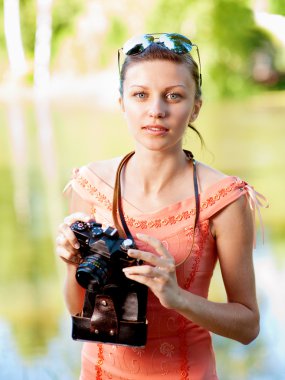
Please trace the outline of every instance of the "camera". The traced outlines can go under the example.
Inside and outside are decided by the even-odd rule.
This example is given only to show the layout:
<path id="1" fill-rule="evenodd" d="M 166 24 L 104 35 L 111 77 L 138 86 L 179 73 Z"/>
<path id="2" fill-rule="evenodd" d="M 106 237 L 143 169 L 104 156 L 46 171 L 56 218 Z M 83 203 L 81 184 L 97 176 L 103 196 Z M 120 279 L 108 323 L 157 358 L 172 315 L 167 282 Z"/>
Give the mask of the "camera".
<path id="1" fill-rule="evenodd" d="M 72 316 L 72 337 L 76 340 L 83 340 L 135 346 L 144 346 L 146 342 L 147 328 L 146 312 L 147 298 L 147 287 L 129 279 L 123 273 L 122 269 L 129 266 L 141 265 L 139 261 L 128 256 L 127 251 L 131 248 L 136 248 L 133 239 L 120 237 L 117 229 L 109 226 L 105 227 L 100 223 L 93 221 L 87 222 L 77 221 L 70 226 L 80 245 L 79 249 L 82 259 L 76 270 L 76 279 L 80 286 L 86 289 L 84 305 L 81 315 Z"/>
<path id="2" fill-rule="evenodd" d="M 124 239 L 120 238 L 117 229 L 108 226 L 103 229 L 102 224 L 92 221 L 87 223 L 78 221 L 71 225 L 71 228 L 77 238 L 80 245 L 80 252 L 83 260 L 77 269 L 76 274 L 77 282 L 86 289 L 95 290 L 103 287 L 112 276 L 114 281 L 118 280 L 125 281 L 125 277 L 121 272 L 124 267 L 137 265 L 137 261 L 127 255 L 128 248 L 136 248 L 133 239 Z"/>

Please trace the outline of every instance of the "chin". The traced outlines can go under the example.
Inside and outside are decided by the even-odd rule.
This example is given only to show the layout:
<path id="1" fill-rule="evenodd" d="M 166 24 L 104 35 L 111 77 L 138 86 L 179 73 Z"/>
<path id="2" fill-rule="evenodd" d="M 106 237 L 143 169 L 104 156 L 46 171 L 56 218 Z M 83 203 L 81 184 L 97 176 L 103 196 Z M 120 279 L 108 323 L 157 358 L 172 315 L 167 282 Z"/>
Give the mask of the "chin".
<path id="1" fill-rule="evenodd" d="M 182 149 L 182 144 L 181 142 L 172 144 L 165 142 L 164 143 L 160 142 L 152 142 L 144 143 L 146 142 L 137 141 L 136 144 L 136 148 L 139 149 L 144 149 L 153 152 L 164 152 L 171 149 L 172 150 L 176 147 L 180 147 L 178 148 Z"/>

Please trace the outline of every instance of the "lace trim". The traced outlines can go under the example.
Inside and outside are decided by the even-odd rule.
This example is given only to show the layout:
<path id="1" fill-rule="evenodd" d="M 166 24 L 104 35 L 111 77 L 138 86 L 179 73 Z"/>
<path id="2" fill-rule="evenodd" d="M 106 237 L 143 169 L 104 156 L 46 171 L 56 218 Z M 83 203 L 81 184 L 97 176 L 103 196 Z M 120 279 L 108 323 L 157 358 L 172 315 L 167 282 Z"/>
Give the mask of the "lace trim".
<path id="1" fill-rule="evenodd" d="M 104 362 L 104 361 L 103 345 L 98 343 L 98 351 L 97 364 L 95 365 L 96 375 L 96 380 L 101 380 L 103 379 L 102 374 L 102 366 Z"/>
<path id="2" fill-rule="evenodd" d="M 187 325 L 185 317 L 184 317 L 180 315 L 179 316 L 178 318 L 180 327 L 179 328 L 179 334 L 181 341 L 179 346 L 180 352 L 181 361 L 180 370 L 180 380 L 189 380 L 189 372 L 190 370 L 188 353 L 189 345 L 187 344 L 187 340 L 186 338 L 187 334 L 185 334 L 186 327 Z"/>
<path id="3" fill-rule="evenodd" d="M 201 258 L 206 240 L 209 233 L 209 223 L 210 222 L 206 221 L 200 224 L 199 223 L 199 227 L 195 232 L 195 237 L 194 248 L 192 253 L 193 261 L 192 267 L 188 277 L 184 285 L 184 289 L 189 290 L 191 285 L 194 280 L 196 274 L 199 269 Z M 192 239 L 193 235 L 193 227 L 186 227 L 185 229 L 187 237 L 188 235 L 190 239 Z"/>
<path id="4" fill-rule="evenodd" d="M 81 175 L 79 175 L 79 169 L 75 169 L 73 173 L 73 179 L 91 195 L 95 197 L 95 198 L 98 202 L 103 204 L 108 210 L 112 211 L 112 205 L 108 198 L 102 193 L 86 179 L 86 178 Z"/>
<path id="5" fill-rule="evenodd" d="M 147 229 L 160 228 L 169 225 L 173 225 L 183 220 L 187 220 L 192 218 L 195 214 L 195 208 L 184 211 L 178 214 L 169 216 L 166 218 L 160 218 L 151 220 L 143 219 L 136 219 L 125 214 L 125 219 L 129 227 L 137 229 Z M 81 175 L 78 174 L 78 168 L 74 173 L 73 177 L 80 186 L 82 187 L 107 209 L 112 212 L 112 205 L 108 198 L 102 193 L 85 178 Z M 201 212 L 212 206 L 222 198 L 226 197 L 229 193 L 238 188 L 243 191 L 247 183 L 238 179 L 227 186 L 220 189 L 212 196 L 201 202 Z"/>
<path id="6" fill-rule="evenodd" d="M 208 221 L 200 224 L 198 229 L 195 232 L 195 242 L 194 249 L 192 253 L 194 257 L 192 267 L 188 277 L 185 282 L 183 288 L 189 290 L 191 285 L 194 280 L 196 274 L 199 269 L 201 258 L 203 251 L 206 238 L 209 232 Z M 181 362 L 180 369 L 180 380 L 189 380 L 190 367 L 189 364 L 189 346 L 188 346 L 185 332 L 187 325 L 186 318 L 180 315 L 179 318 L 179 326 L 180 324 L 179 333 L 181 338 L 180 349 Z M 194 232 L 194 227 L 185 228 L 186 234 L 191 240 Z"/>

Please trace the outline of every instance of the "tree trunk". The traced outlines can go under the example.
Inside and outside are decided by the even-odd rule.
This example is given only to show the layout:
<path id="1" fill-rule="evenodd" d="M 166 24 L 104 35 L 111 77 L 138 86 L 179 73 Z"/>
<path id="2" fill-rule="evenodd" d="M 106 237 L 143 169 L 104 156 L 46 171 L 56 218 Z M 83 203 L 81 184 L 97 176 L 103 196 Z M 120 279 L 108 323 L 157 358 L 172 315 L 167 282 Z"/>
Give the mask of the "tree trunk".
<path id="1" fill-rule="evenodd" d="M 8 54 L 10 65 L 11 75 L 11 79 L 16 81 L 22 77 L 27 71 L 27 64 L 25 58 L 21 35 L 20 21 L 19 0 L 4 0 L 4 24 L 5 36 Z"/>
<path id="2" fill-rule="evenodd" d="M 59 223 L 63 217 L 62 204 L 58 195 L 61 191 L 59 183 L 60 183 L 58 172 L 57 156 L 54 141 L 54 134 L 51 114 L 50 101 L 50 58 L 52 30 L 52 0 L 37 0 L 37 17 L 36 38 L 34 60 L 34 80 L 35 108 L 38 132 L 39 150 L 40 154 L 44 185 L 46 191 L 46 195 L 48 207 L 48 216 L 49 226 L 53 236 L 55 235 Z"/>
<path id="3" fill-rule="evenodd" d="M 35 47 L 34 62 L 34 84 L 36 92 L 42 94 L 48 90 L 50 75 L 49 67 L 50 63 L 51 40 L 52 34 L 52 0 L 37 0 L 37 19 Z"/>

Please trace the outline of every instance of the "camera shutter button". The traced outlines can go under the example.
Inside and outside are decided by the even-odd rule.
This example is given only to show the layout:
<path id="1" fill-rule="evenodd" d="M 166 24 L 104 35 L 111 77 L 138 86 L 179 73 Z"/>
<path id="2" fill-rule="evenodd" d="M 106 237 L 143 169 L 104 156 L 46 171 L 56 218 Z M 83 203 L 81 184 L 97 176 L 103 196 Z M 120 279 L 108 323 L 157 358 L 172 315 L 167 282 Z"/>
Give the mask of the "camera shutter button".
<path id="1" fill-rule="evenodd" d="M 126 251 L 131 248 L 133 247 L 133 241 L 130 239 L 126 239 L 122 242 L 121 247 L 121 249 L 125 251 Z"/>

